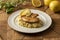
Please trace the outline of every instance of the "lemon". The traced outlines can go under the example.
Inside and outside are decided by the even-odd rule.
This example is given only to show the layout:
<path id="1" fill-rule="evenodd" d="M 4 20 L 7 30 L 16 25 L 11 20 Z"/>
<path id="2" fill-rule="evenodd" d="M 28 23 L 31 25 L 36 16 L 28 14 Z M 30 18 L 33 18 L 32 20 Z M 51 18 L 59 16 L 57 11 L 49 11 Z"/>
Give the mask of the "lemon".
<path id="1" fill-rule="evenodd" d="M 53 12 L 57 12 L 60 11 L 60 2 L 58 1 L 52 1 L 49 6 L 50 10 L 55 11 Z"/>
<path id="2" fill-rule="evenodd" d="M 44 0 L 44 4 L 47 6 L 49 6 L 49 4 L 53 1 L 55 0 Z"/>
<path id="3" fill-rule="evenodd" d="M 40 7 L 41 5 L 41 1 L 39 0 L 32 0 L 32 5 L 35 7 Z"/>
<path id="4" fill-rule="evenodd" d="M 30 9 L 25 9 L 21 10 L 21 11 L 20 15 L 22 16 L 26 15 L 24 16 L 30 16 L 31 14 L 31 13 Z"/>

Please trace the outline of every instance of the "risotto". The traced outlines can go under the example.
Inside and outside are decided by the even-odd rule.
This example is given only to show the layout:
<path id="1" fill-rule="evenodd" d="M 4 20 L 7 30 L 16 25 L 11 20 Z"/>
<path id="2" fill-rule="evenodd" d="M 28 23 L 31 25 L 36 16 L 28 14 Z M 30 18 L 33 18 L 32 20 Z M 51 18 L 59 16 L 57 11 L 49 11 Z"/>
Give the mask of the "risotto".
<path id="1" fill-rule="evenodd" d="M 30 23 L 28 22 L 23 21 L 19 16 L 17 16 L 16 21 L 19 25 L 24 27 L 31 28 L 38 28 L 43 26 L 43 23 L 40 19 L 39 22 Z"/>

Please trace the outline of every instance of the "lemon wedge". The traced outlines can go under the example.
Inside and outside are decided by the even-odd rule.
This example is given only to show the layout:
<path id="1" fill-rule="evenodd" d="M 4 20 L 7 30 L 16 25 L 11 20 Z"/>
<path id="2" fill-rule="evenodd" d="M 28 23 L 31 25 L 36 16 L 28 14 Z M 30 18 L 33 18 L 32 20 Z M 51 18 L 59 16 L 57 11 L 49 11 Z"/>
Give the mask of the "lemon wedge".
<path id="1" fill-rule="evenodd" d="M 31 13 L 30 9 L 25 9 L 21 10 L 21 11 L 20 15 L 22 16 L 26 15 L 24 16 L 30 16 L 31 14 Z"/>
<path id="2" fill-rule="evenodd" d="M 41 5 L 41 1 L 39 0 L 32 0 L 32 5 L 35 7 L 40 7 Z"/>

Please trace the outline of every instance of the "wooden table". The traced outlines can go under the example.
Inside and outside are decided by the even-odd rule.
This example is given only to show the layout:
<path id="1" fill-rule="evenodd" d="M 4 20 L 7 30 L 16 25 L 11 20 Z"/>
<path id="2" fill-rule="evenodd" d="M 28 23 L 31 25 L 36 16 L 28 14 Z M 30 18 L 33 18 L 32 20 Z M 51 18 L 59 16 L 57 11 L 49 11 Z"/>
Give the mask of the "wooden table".
<path id="1" fill-rule="evenodd" d="M 45 12 L 51 16 L 53 22 L 52 23 L 51 27 L 48 29 L 40 33 L 32 34 L 27 34 L 19 32 L 16 31 L 9 27 L 8 22 L 7 24 L 8 17 L 12 14 L 8 15 L 10 14 L 5 14 L 7 13 L 1 10 L 0 11 L 0 40 L 60 40 L 60 11 L 59 13 L 55 13 L 52 11 L 47 7 L 42 5 L 43 6 L 39 8 L 35 8 L 30 4 L 25 5 L 23 7 L 23 5 L 20 7 L 25 8 L 37 9 Z M 42 2 L 43 4 L 43 1 Z"/>

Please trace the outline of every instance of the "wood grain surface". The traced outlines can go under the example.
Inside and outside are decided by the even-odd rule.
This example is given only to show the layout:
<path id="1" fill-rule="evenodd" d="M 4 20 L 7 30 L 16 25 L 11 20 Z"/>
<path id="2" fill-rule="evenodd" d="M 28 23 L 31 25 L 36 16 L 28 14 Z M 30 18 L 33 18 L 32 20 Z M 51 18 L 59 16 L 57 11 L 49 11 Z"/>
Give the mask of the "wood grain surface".
<path id="1" fill-rule="evenodd" d="M 27 34 L 19 32 L 16 31 L 9 27 L 8 22 L 7 23 L 8 17 L 12 14 L 7 14 L 5 11 L 1 10 L 0 11 L 0 40 L 60 40 L 60 11 L 59 13 L 55 13 L 52 11 L 47 7 L 42 4 L 42 7 L 36 8 L 31 5 L 31 3 L 26 4 L 28 5 L 23 5 L 19 6 L 22 8 L 26 8 L 37 9 L 45 12 L 51 16 L 52 20 L 52 24 L 49 29 L 46 30 L 40 33 L 32 34 Z M 41 1 L 43 4 L 43 0 Z"/>

